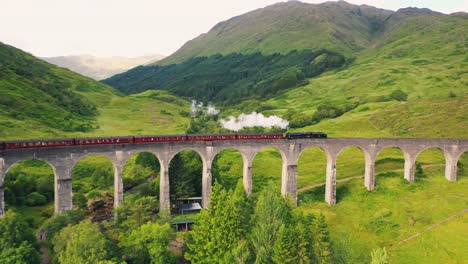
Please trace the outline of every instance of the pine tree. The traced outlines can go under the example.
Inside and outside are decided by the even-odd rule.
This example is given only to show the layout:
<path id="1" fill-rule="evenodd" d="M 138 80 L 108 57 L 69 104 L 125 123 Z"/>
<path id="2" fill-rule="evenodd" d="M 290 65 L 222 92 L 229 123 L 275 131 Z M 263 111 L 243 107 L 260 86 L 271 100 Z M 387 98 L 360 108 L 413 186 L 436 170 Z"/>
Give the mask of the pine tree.
<path id="1" fill-rule="evenodd" d="M 312 229 L 314 216 L 312 214 L 306 215 L 308 216 L 299 215 L 296 227 L 297 231 L 298 255 L 298 263 L 303 264 L 314 263 L 315 258 L 314 255 L 314 250 L 313 246 L 314 242 L 314 234 Z"/>
<path id="2" fill-rule="evenodd" d="M 314 249 L 315 255 L 317 262 L 321 264 L 330 263 L 332 258 L 332 253 L 330 239 L 328 229 L 324 216 L 320 213 L 319 217 L 315 218 L 313 223 L 314 231 Z"/>
<path id="3" fill-rule="evenodd" d="M 251 233 L 251 243 L 257 258 L 255 263 L 264 263 L 262 261 L 266 261 L 265 263 L 271 263 L 274 249 L 273 249 L 277 236 L 278 231 L 282 224 L 288 224 L 291 220 L 291 209 L 288 202 L 278 191 L 273 188 L 268 188 L 260 194 L 255 208 L 255 212 L 252 221 L 253 225 Z"/>
<path id="4" fill-rule="evenodd" d="M 239 242 L 245 236 L 245 225 L 248 220 L 245 216 L 249 213 L 242 211 L 246 209 L 239 206 L 247 203 L 247 196 L 239 191 L 234 192 L 223 189 L 218 183 L 213 186 L 209 207 L 201 212 L 193 229 L 190 233 L 187 243 L 187 250 L 185 257 L 193 263 L 223 263 L 227 256 L 232 254 L 232 251 L 237 247 Z"/>
<path id="5" fill-rule="evenodd" d="M 298 246 L 296 238 L 297 237 L 297 233 L 293 226 L 288 227 L 283 224 L 279 229 L 277 238 L 274 245 L 274 249 L 272 259 L 274 263 L 281 264 L 296 264 L 298 261 Z"/>

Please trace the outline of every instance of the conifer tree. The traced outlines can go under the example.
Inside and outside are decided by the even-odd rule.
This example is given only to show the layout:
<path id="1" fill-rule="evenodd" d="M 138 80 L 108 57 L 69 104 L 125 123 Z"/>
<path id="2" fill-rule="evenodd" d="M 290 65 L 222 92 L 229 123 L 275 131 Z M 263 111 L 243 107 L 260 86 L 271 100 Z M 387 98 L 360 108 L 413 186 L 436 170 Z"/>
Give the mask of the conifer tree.
<path id="1" fill-rule="evenodd" d="M 330 239 L 328 229 L 324 216 L 320 213 L 319 217 L 315 218 L 313 223 L 314 231 L 314 249 L 315 255 L 317 262 L 321 264 L 330 263 L 332 258 L 332 253 Z"/>
<path id="2" fill-rule="evenodd" d="M 213 187 L 209 205 L 207 209 L 202 210 L 193 229 L 190 233 L 187 243 L 187 250 L 185 257 L 193 263 L 223 263 L 228 255 L 232 255 L 232 251 L 237 247 L 239 242 L 245 234 L 245 224 L 248 220 L 248 212 L 244 212 L 245 208 L 239 206 L 248 204 L 246 193 L 242 194 L 241 190 L 231 191 L 227 191 L 216 183 Z"/>
<path id="3" fill-rule="evenodd" d="M 288 224 L 291 220 L 291 209 L 287 200 L 275 189 L 270 187 L 261 193 L 256 204 L 255 211 L 253 218 L 253 225 L 251 235 L 251 243 L 256 256 L 256 263 L 272 263 L 273 247 L 277 238 L 277 234 L 282 224 Z"/>
<path id="4" fill-rule="evenodd" d="M 281 264 L 294 264 L 298 263 L 298 246 L 296 238 L 297 234 L 293 225 L 288 227 L 283 223 L 279 229 L 277 238 L 274 245 L 274 249 L 272 259 L 274 263 Z"/>
<path id="5" fill-rule="evenodd" d="M 310 214 L 306 216 L 301 215 L 297 217 L 299 218 L 296 226 L 297 233 L 298 259 L 297 263 L 302 264 L 314 263 L 315 258 L 314 255 L 314 250 L 313 246 L 314 240 L 314 234 L 312 229 L 314 216 Z"/>

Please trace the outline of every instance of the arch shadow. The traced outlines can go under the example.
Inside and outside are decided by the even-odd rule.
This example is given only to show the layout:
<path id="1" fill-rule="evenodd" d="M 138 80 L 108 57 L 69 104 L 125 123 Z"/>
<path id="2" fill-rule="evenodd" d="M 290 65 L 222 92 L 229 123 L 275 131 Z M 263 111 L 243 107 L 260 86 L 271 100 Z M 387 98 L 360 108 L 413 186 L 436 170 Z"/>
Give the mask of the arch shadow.
<path id="1" fill-rule="evenodd" d="M 434 175 L 445 177 L 446 153 L 439 147 L 434 146 L 430 146 L 423 149 L 416 154 L 415 159 L 415 181 L 417 181 L 428 177 Z"/>
<path id="2" fill-rule="evenodd" d="M 382 188 L 381 183 L 389 178 L 397 178 L 404 179 L 405 153 L 401 148 L 397 147 L 387 147 L 380 150 L 377 154 L 375 160 L 375 178 L 376 188 Z"/>

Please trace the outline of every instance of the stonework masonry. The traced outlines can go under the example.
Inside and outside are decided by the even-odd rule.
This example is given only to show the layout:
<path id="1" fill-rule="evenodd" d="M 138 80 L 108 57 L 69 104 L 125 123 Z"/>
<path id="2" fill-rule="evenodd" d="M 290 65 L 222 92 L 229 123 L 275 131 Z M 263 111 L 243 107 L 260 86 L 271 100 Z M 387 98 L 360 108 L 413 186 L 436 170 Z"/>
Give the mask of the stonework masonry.
<path id="1" fill-rule="evenodd" d="M 5 213 L 4 194 L 4 178 L 9 168 L 16 163 L 24 160 L 33 159 L 43 160 L 53 168 L 55 180 L 55 212 L 59 213 L 68 210 L 72 209 L 72 170 L 79 161 L 86 156 L 94 154 L 104 155 L 112 161 L 114 168 L 114 206 L 118 207 L 123 200 L 123 187 L 122 172 L 126 161 L 132 156 L 141 152 L 153 153 L 160 162 L 160 208 L 170 209 L 170 185 L 169 163 L 176 154 L 184 150 L 193 150 L 199 154 L 203 163 L 202 189 L 203 207 L 207 207 L 210 199 L 212 180 L 212 173 L 211 168 L 214 157 L 220 152 L 226 149 L 238 150 L 242 156 L 243 164 L 243 182 L 246 192 L 250 195 L 252 191 L 252 163 L 256 153 L 266 148 L 273 147 L 280 152 L 282 159 L 281 191 L 283 195 L 291 197 L 295 202 L 297 198 L 297 166 L 299 157 L 304 150 L 311 147 L 319 147 L 325 152 L 327 159 L 325 180 L 326 184 L 324 200 L 331 205 L 336 204 L 336 163 L 339 153 L 349 147 L 358 147 L 363 151 L 365 159 L 365 170 L 364 185 L 369 191 L 375 189 L 375 160 L 378 154 L 384 149 L 394 147 L 400 148 L 404 155 L 404 178 L 410 182 L 415 181 L 415 162 L 419 153 L 429 148 L 437 148 L 443 151 L 446 161 L 445 176 L 448 181 L 456 181 L 457 175 L 457 163 L 459 158 L 468 148 L 468 139 L 421 139 L 397 138 L 393 139 L 377 138 L 372 139 L 360 138 L 330 138 L 326 139 L 268 140 L 260 140 L 256 141 L 248 140 L 201 142 L 176 142 L 141 144 L 82 146 L 31 149 L 0 150 L 0 217 Z"/>

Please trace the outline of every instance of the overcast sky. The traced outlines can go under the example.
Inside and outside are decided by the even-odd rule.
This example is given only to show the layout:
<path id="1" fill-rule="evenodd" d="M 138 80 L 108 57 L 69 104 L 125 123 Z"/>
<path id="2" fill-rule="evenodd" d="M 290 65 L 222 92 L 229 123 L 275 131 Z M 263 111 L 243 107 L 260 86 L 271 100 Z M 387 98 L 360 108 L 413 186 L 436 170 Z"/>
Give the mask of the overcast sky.
<path id="1" fill-rule="evenodd" d="M 17 47 L 42 57 L 80 54 L 88 54 L 100 56 L 137 56 L 156 53 L 165 55 L 169 55 L 183 45 L 186 41 L 206 32 L 219 22 L 255 9 L 263 7 L 281 1 L 269 0 L 167 0 L 8 0 L 0 0 L 0 41 Z M 468 0 L 347 0 L 355 4 L 365 4 L 392 10 L 410 6 L 425 7 L 439 12 L 448 13 L 460 11 L 468 12 Z M 304 0 L 303 2 L 315 3 L 326 2 L 320 0 Z"/>

